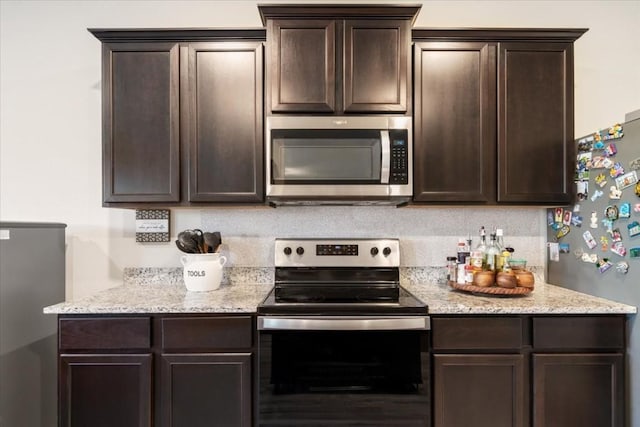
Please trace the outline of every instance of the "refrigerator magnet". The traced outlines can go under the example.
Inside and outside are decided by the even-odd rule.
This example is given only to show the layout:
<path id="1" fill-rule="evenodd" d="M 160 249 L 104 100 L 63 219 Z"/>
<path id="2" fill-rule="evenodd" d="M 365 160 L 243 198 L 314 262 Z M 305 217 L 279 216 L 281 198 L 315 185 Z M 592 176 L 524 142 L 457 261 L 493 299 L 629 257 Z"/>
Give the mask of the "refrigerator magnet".
<path id="1" fill-rule="evenodd" d="M 569 210 L 565 210 L 564 212 L 563 219 L 562 223 L 567 226 L 571 225 L 571 220 L 573 213 Z"/>
<path id="2" fill-rule="evenodd" d="M 622 192 L 622 191 L 618 189 L 615 185 L 612 185 L 610 188 L 609 198 L 613 200 L 618 200 L 621 198 Z"/>
<path id="3" fill-rule="evenodd" d="M 609 171 L 611 178 L 616 178 L 624 174 L 624 169 L 621 163 L 620 162 L 616 162 L 609 170 Z"/>
<path id="4" fill-rule="evenodd" d="M 606 258 L 602 258 L 597 261 L 596 265 L 600 273 L 604 273 L 612 267 L 612 263 Z"/>
<path id="5" fill-rule="evenodd" d="M 614 242 L 618 242 L 622 241 L 622 236 L 620 230 L 617 228 L 613 230 L 610 233 Z"/>
<path id="6" fill-rule="evenodd" d="M 630 203 L 625 203 L 620 204 L 619 213 L 619 218 L 629 218 L 630 216 L 631 208 Z"/>
<path id="7" fill-rule="evenodd" d="M 634 170 L 630 172 L 616 178 L 615 179 L 616 185 L 619 190 L 622 190 L 635 184 L 638 183 L 638 179 L 637 172 Z"/>
<path id="8" fill-rule="evenodd" d="M 630 248 L 629 252 L 630 256 L 630 258 L 640 258 L 640 247 L 633 247 L 635 248 Z"/>
<path id="9" fill-rule="evenodd" d="M 609 241 L 607 237 L 605 236 L 601 236 L 600 239 L 601 248 L 602 252 L 606 252 L 608 250 L 609 246 Z"/>
<path id="10" fill-rule="evenodd" d="M 640 157 L 631 161 L 629 167 L 632 170 L 640 170 Z"/>
<path id="11" fill-rule="evenodd" d="M 586 230 L 583 234 L 583 238 L 589 249 L 594 249 L 597 245 L 597 244 L 590 231 Z"/>
<path id="12" fill-rule="evenodd" d="M 617 148 L 615 144 L 613 143 L 611 143 L 607 145 L 603 151 L 603 154 L 607 157 L 612 157 L 616 155 L 617 153 Z"/>
<path id="13" fill-rule="evenodd" d="M 602 192 L 604 191 L 598 190 L 597 189 L 591 197 L 590 199 L 593 203 L 594 202 L 605 193 Z"/>
<path id="14" fill-rule="evenodd" d="M 633 221 L 633 222 L 627 225 L 628 230 L 629 234 L 630 237 L 634 237 L 638 235 L 640 235 L 640 225 L 637 221 Z"/>
<path id="15" fill-rule="evenodd" d="M 598 227 L 598 219 L 597 214 L 594 210 L 591 214 L 590 219 L 590 228 L 595 229 L 599 228 Z"/>
<path id="16" fill-rule="evenodd" d="M 617 206 L 615 205 L 610 205 L 605 208 L 604 214 L 607 220 L 614 221 L 618 219 L 619 214 L 619 210 Z"/>
<path id="17" fill-rule="evenodd" d="M 571 225 L 575 226 L 576 227 L 581 227 L 582 225 L 583 220 L 582 216 L 574 214 L 572 217 L 571 221 Z"/>
<path id="18" fill-rule="evenodd" d="M 601 188 L 602 188 L 607 184 L 606 175 L 603 173 L 599 173 L 595 178 L 595 183 Z"/>
<path id="19" fill-rule="evenodd" d="M 616 269 L 618 273 L 623 274 L 627 274 L 629 268 L 629 264 L 625 261 L 621 261 L 616 264 Z"/>
<path id="20" fill-rule="evenodd" d="M 570 227 L 566 225 L 563 225 L 556 233 L 556 238 L 559 239 L 560 239 L 567 235 L 570 231 Z"/>
<path id="21" fill-rule="evenodd" d="M 622 242 L 614 242 L 612 246 L 611 247 L 611 252 L 612 252 L 622 257 L 624 257 L 625 256 L 627 251 Z"/>

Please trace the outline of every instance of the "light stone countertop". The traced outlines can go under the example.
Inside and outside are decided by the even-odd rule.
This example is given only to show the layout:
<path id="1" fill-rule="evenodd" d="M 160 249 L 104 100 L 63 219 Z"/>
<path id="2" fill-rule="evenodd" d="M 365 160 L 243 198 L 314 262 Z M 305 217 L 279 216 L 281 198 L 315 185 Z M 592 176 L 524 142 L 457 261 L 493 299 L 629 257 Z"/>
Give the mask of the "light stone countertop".
<path id="1" fill-rule="evenodd" d="M 226 272 L 220 289 L 208 292 L 188 292 L 182 281 L 180 269 L 125 269 L 124 284 L 76 301 L 65 302 L 44 308 L 44 313 L 53 314 L 199 313 L 254 313 L 258 304 L 264 299 L 272 287 L 273 269 L 243 269 L 237 268 Z M 589 295 L 541 282 L 538 277 L 533 293 L 524 296 L 508 297 L 480 296 L 455 290 L 442 283 L 438 270 L 408 268 L 401 271 L 401 285 L 429 306 L 429 314 L 626 314 L 638 313 L 636 307 Z"/>

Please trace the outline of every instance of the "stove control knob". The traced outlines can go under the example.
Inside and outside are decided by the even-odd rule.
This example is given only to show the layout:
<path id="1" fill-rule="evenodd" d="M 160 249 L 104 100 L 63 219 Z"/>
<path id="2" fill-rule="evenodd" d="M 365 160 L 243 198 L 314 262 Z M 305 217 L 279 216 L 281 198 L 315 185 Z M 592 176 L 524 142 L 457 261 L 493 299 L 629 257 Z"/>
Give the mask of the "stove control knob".
<path id="1" fill-rule="evenodd" d="M 383 255 L 386 257 L 390 255 L 391 253 L 391 249 L 389 247 L 385 247 L 383 250 Z"/>
<path id="2" fill-rule="evenodd" d="M 296 249 L 296 253 L 299 255 L 303 255 L 304 253 L 304 249 L 303 247 L 299 247 Z"/>
<path id="3" fill-rule="evenodd" d="M 370 252 L 372 256 L 376 256 L 379 252 L 378 248 L 376 247 L 372 247 L 370 251 Z"/>
<path id="4" fill-rule="evenodd" d="M 288 256 L 289 255 L 291 255 L 292 251 L 293 250 L 289 247 L 285 247 L 284 250 L 284 254 Z"/>

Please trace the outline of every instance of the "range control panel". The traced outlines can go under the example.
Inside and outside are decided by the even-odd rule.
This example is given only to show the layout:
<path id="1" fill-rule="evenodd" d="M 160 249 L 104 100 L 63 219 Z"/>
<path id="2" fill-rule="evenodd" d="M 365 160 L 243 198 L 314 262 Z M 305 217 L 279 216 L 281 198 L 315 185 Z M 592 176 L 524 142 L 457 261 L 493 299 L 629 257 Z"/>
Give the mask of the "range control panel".
<path id="1" fill-rule="evenodd" d="M 400 261 L 399 239 L 275 239 L 275 267 L 399 267 Z"/>

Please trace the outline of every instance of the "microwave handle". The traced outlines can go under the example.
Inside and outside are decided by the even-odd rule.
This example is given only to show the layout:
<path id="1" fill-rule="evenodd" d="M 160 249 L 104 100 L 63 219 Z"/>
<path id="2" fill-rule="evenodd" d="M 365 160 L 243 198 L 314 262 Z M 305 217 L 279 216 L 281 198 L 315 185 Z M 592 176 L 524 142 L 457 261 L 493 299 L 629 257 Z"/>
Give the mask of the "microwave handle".
<path id="1" fill-rule="evenodd" d="M 380 180 L 381 184 L 389 184 L 390 166 L 390 139 L 388 130 L 382 130 L 380 134 L 381 136 L 382 159 L 381 160 L 381 178 Z"/>

